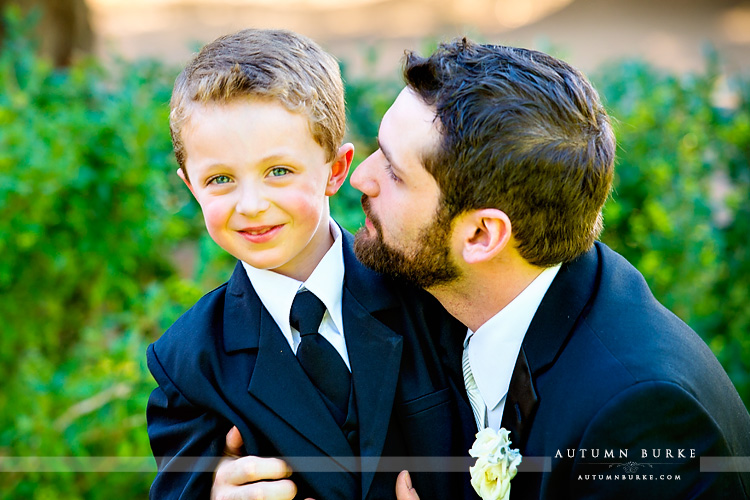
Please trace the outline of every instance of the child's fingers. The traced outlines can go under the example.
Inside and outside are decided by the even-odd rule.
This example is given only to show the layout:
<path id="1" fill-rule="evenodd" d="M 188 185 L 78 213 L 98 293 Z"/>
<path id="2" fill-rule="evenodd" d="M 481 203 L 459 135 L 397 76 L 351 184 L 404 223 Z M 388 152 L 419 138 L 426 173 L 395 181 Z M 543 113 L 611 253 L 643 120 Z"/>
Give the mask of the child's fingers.
<path id="1" fill-rule="evenodd" d="M 282 460 L 274 458 L 263 458 L 252 456 L 240 458 L 231 462 L 222 472 L 222 476 L 221 480 L 229 484 L 239 485 L 259 481 L 276 480 L 285 478 L 290 476 L 292 472 L 289 466 Z"/>
<path id="2" fill-rule="evenodd" d="M 221 488 L 213 487 L 211 499 L 213 500 L 293 500 L 297 490 L 295 485 L 290 479 L 270 482 L 261 482 L 237 486 L 225 486 Z"/>

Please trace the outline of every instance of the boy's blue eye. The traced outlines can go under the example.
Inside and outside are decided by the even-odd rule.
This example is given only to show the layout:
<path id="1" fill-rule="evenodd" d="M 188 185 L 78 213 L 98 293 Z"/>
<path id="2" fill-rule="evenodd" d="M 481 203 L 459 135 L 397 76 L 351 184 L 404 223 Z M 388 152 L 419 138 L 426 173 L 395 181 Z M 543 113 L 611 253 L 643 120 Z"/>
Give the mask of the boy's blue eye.
<path id="1" fill-rule="evenodd" d="M 218 175 L 210 180 L 210 183 L 215 184 L 224 184 L 226 183 L 231 182 L 231 178 L 225 175 Z"/>
<path id="2" fill-rule="evenodd" d="M 282 167 L 274 167 L 269 173 L 269 175 L 274 177 L 281 176 L 288 174 L 290 172 L 288 168 Z"/>

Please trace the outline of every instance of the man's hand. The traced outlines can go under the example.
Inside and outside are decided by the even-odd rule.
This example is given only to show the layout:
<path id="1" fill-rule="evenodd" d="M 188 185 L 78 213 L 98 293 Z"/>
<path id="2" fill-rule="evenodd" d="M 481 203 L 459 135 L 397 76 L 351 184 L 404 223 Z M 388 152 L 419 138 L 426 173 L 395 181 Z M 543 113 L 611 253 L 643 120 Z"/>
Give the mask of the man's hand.
<path id="1" fill-rule="evenodd" d="M 397 479 L 396 486 L 396 490 L 397 500 L 419 500 L 419 497 L 416 491 L 412 486 L 411 478 L 408 471 L 404 470 L 399 475 Z"/>
<path id="2" fill-rule="evenodd" d="M 292 472 L 289 466 L 282 460 L 271 458 L 262 458 L 253 456 L 241 457 L 243 441 L 238 428 L 234 427 L 228 432 L 226 439 L 225 457 L 220 461 L 215 473 L 213 486 L 211 492 L 211 500 L 252 500 L 256 499 L 273 500 L 292 500 L 296 493 L 296 486 L 291 480 L 283 479 L 290 476 Z"/>

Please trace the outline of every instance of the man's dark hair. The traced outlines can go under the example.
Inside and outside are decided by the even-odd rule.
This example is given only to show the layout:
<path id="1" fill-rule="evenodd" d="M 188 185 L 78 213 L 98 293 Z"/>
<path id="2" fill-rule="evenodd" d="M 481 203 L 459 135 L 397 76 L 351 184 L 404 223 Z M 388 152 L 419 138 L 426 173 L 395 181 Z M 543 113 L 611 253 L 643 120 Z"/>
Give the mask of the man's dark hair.
<path id="1" fill-rule="evenodd" d="M 438 150 L 422 160 L 442 191 L 441 208 L 451 219 L 466 211 L 485 208 L 500 208 L 510 219 L 519 254 L 531 264 L 549 266 L 572 260 L 590 248 L 602 229 L 602 207 L 610 192 L 614 169 L 615 139 L 609 120 L 596 91 L 581 73 L 567 64 L 541 52 L 517 48 L 476 44 L 465 39 L 442 44 L 428 59 L 407 52 L 404 73 L 405 82 L 428 104 L 435 107 L 442 136 Z"/>

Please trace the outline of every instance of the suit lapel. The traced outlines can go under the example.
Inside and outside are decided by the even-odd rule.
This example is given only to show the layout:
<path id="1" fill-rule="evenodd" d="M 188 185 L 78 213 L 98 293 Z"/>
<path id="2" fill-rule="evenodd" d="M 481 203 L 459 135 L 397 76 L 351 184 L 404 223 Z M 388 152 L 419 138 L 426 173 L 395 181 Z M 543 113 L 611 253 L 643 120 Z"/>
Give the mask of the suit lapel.
<path id="1" fill-rule="evenodd" d="M 242 349 L 258 348 L 257 360 L 247 387 L 249 394 L 272 411 L 329 456 L 340 457 L 351 455 L 351 448 L 309 379 L 302 369 L 283 335 L 252 287 L 242 265 L 238 263 L 228 286 L 224 314 L 225 349 L 230 352 Z M 349 468 L 342 462 L 342 467 Z"/>
<path id="2" fill-rule="evenodd" d="M 258 356 L 248 388 L 248 392 L 268 407 L 326 454 L 332 457 L 351 456 L 351 449 L 343 434 L 294 355 L 270 314 L 264 309 L 262 313 Z"/>
<path id="3" fill-rule="evenodd" d="M 347 347 L 351 365 L 360 431 L 360 452 L 363 457 L 375 457 L 376 461 L 382 453 L 392 413 L 400 366 L 403 343 L 402 337 L 378 320 L 373 314 L 384 313 L 401 305 L 389 294 L 383 293 L 386 288 L 381 276 L 367 269 L 356 261 L 352 249 L 352 235 L 343 231 L 345 272 L 342 308 Z M 375 464 L 368 462 L 366 470 L 362 472 L 362 498 L 366 498 L 375 474 Z"/>
<path id="4" fill-rule="evenodd" d="M 460 395 L 465 403 L 470 406 L 469 400 L 465 390 L 465 384 L 462 365 L 463 343 L 466 335 L 468 331 L 466 326 L 454 319 L 454 323 L 451 325 L 446 324 L 440 332 L 437 340 L 439 345 L 439 353 L 441 361 L 449 376 L 457 388 L 460 388 Z"/>
<path id="5" fill-rule="evenodd" d="M 242 264 L 238 261 L 227 285 L 227 290 L 223 315 L 223 337 L 224 349 L 228 353 L 244 349 L 257 349 L 259 344 L 260 329 L 260 313 L 263 308 L 260 300 L 251 285 Z"/>
<path id="6" fill-rule="evenodd" d="M 501 425 L 511 432 L 511 442 L 517 447 L 524 447 L 528 429 L 538 404 L 537 394 L 534 388 L 532 376 L 523 346 L 520 351 L 515 365 L 507 395 Z"/>
<path id="7" fill-rule="evenodd" d="M 598 245 L 571 263 L 562 266 L 542 301 L 528 329 L 518 356 L 509 388 L 501 425 L 510 431 L 513 443 L 523 451 L 527 440 L 536 409 L 539 403 L 534 381 L 546 368 L 552 364 L 577 324 L 585 315 L 595 294 L 599 271 Z"/>

